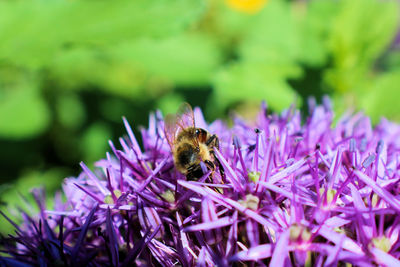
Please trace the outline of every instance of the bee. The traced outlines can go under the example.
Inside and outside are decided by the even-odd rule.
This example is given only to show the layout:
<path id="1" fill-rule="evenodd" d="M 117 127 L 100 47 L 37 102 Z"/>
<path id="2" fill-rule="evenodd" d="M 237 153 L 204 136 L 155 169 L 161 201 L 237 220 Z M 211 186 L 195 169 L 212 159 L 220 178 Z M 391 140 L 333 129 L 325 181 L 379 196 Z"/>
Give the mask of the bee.
<path id="1" fill-rule="evenodd" d="M 178 171 L 185 175 L 188 180 L 194 180 L 198 179 L 204 175 L 202 165 L 202 161 L 207 169 L 212 171 L 214 173 L 217 164 L 222 177 L 224 174 L 224 170 L 215 155 L 214 149 L 219 149 L 219 138 L 214 133 L 213 135 L 201 128 L 195 126 L 194 114 L 192 108 L 187 102 L 181 105 L 176 114 L 170 114 L 166 116 L 164 129 L 166 137 L 171 149 L 175 166 Z"/>

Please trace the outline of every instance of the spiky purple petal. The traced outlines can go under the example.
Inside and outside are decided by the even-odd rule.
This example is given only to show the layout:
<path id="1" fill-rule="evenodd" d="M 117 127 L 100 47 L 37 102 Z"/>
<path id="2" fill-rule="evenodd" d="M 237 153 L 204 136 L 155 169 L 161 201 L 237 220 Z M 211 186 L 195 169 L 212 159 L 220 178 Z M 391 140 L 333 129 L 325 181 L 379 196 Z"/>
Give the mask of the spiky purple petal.
<path id="1" fill-rule="evenodd" d="M 400 125 L 383 119 L 374 129 L 369 118 L 360 113 L 347 113 L 332 127 L 333 115 L 329 99 L 324 98 L 322 107 L 310 100 L 310 116 L 302 120 L 300 112 L 293 107 L 279 114 L 267 115 L 267 105 L 263 103 L 255 122 L 249 123 L 235 117 L 231 130 L 220 120 L 207 125 L 199 108 L 194 109 L 196 125 L 218 136 L 220 143 L 219 149 L 214 150 L 219 163 L 213 172 L 203 165 L 204 175 L 196 181 L 189 181 L 174 168 L 173 157 L 164 133 L 164 122 L 159 111 L 149 116 L 149 129 L 141 129 L 143 144 L 142 148 L 127 120 L 123 117 L 128 136 L 119 139 L 121 149 L 109 142 L 112 153 L 107 153 L 105 158 L 96 163 L 96 171 L 91 170 L 81 162 L 83 171 L 79 176 L 65 179 L 63 186 L 66 202 L 62 202 L 58 193 L 53 210 L 45 208 L 44 193 L 32 191 L 40 210 L 36 217 L 21 211 L 25 223 L 16 225 L 9 217 L 5 218 L 16 227 L 15 235 L 0 238 L 8 256 L 0 256 L 0 264 L 20 266 L 34 265 L 45 266 L 55 262 L 65 266 L 83 265 L 94 266 L 144 266 L 151 265 L 174 266 L 302 266 L 312 263 L 316 266 L 352 264 L 362 266 L 399 265 L 400 251 Z"/>

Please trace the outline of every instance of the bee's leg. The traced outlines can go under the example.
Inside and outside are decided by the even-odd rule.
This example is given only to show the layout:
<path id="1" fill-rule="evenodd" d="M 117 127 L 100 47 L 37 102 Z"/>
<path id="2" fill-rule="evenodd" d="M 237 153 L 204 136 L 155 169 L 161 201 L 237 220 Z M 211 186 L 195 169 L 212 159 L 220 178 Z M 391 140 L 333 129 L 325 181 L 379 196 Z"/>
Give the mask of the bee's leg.
<path id="1" fill-rule="evenodd" d="M 219 139 L 217 137 L 215 138 L 214 147 L 216 147 L 219 151 Z"/>
<path id="2" fill-rule="evenodd" d="M 215 148 L 219 149 L 219 140 L 217 136 L 215 135 L 213 135 L 207 140 L 206 145 L 211 148 L 215 147 Z M 214 150 L 211 150 L 211 153 L 218 166 L 221 176 L 222 179 L 225 183 L 225 172 L 223 167 L 222 166 L 222 165 L 216 156 Z"/>
<path id="3" fill-rule="evenodd" d="M 225 181 L 226 183 L 225 175 L 225 171 L 221 163 L 217 157 L 216 156 L 214 151 L 212 149 L 211 154 L 212 154 L 215 161 L 218 166 L 218 167 L 221 177 L 224 183 Z"/>
<path id="4" fill-rule="evenodd" d="M 210 148 L 215 148 L 219 149 L 219 141 L 218 137 L 214 134 L 207 140 L 205 144 Z M 222 166 L 222 165 L 216 156 L 214 150 L 211 149 L 211 153 L 218 166 L 221 176 L 222 179 L 225 183 L 225 172 L 223 167 Z"/>
<path id="5" fill-rule="evenodd" d="M 217 136 L 215 134 L 211 136 L 205 143 L 208 147 L 214 147 L 214 146 L 218 147 L 217 143 L 218 144 L 219 143 L 218 140 Z"/>
<path id="6" fill-rule="evenodd" d="M 225 171 L 223 167 L 222 166 L 222 165 L 218 159 L 216 157 L 216 159 L 220 173 L 221 176 L 224 182 L 225 182 Z"/>
<path id="7" fill-rule="evenodd" d="M 207 179 L 208 181 L 212 183 L 213 176 L 215 169 L 216 166 L 215 165 L 212 161 L 208 160 L 205 160 L 204 162 L 208 169 L 209 170 L 211 170 L 211 173 Z"/>
<path id="8" fill-rule="evenodd" d="M 211 171 L 214 171 L 215 169 L 215 165 L 212 161 L 208 160 L 205 160 L 204 162 Z"/>

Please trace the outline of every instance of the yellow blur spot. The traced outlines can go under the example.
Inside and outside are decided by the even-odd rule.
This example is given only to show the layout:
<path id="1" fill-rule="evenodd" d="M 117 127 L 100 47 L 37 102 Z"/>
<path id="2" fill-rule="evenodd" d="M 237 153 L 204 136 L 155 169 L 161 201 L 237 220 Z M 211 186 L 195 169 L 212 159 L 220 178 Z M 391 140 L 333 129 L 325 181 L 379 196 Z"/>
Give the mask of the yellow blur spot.
<path id="1" fill-rule="evenodd" d="M 104 199 L 104 203 L 109 204 L 114 204 L 114 203 L 113 199 L 111 195 L 106 195 Z"/>
<path id="2" fill-rule="evenodd" d="M 375 247 L 380 249 L 385 252 L 389 252 L 389 249 L 390 251 L 392 245 L 391 244 L 390 240 L 387 237 L 383 236 L 381 237 L 377 237 L 372 239 L 372 242 Z"/>
<path id="3" fill-rule="evenodd" d="M 246 13 L 252 14 L 256 13 L 262 9 L 267 2 L 267 0 L 225 0 L 228 6 L 236 10 Z"/>
<path id="4" fill-rule="evenodd" d="M 258 172 L 249 172 L 248 175 L 250 180 L 256 183 L 260 178 L 260 174 L 262 173 Z"/>
<path id="5" fill-rule="evenodd" d="M 118 199 L 122 194 L 123 193 L 119 190 L 117 189 L 116 188 L 113 192 L 116 198 Z"/>

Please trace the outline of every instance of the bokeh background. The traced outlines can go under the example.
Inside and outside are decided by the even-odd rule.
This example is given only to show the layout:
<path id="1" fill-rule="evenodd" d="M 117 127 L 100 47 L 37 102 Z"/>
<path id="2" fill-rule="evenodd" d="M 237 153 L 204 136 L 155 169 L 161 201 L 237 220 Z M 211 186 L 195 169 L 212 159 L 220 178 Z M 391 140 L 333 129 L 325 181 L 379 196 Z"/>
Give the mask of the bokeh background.
<path id="1" fill-rule="evenodd" d="M 28 0 L 24 1 L 0 0 L 0 209 L 11 215 L 19 213 L 15 206 L 26 206 L 23 199 L 30 203 L 29 189 L 42 184 L 51 196 L 59 188 L 64 177 L 77 175 L 80 171 L 78 162 L 83 161 L 90 166 L 108 150 L 108 140 L 117 141 L 125 132 L 121 117 L 125 115 L 137 134 L 140 126 L 146 126 L 149 112 L 160 109 L 165 113 L 172 112 L 184 101 L 202 108 L 209 122 L 218 117 L 227 118 L 229 110 L 235 110 L 243 116 L 251 116 L 259 107 L 261 100 L 266 100 L 270 110 L 279 111 L 294 103 L 306 113 L 307 97 L 314 96 L 319 102 L 324 94 L 330 95 L 338 115 L 348 109 L 364 110 L 375 124 L 383 116 L 399 121 L 400 117 L 400 68 L 399 1 L 395 0 L 189 0 Z M 6 232 L 13 228 L 1 218 L 0 231 Z"/>

